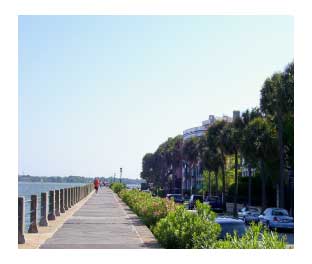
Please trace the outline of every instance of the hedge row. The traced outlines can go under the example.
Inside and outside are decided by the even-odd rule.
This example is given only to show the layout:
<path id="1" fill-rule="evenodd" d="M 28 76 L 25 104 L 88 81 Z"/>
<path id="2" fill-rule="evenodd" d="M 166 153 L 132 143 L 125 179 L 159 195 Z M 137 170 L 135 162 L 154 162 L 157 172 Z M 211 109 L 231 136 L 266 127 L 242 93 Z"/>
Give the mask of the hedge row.
<path id="1" fill-rule="evenodd" d="M 157 197 L 152 197 L 150 193 L 142 192 L 138 190 L 124 190 L 119 191 L 119 195 L 124 202 L 139 216 L 146 225 L 150 227 L 154 225 L 162 218 L 166 217 L 169 212 L 175 210 L 175 205 L 173 201 L 169 201 L 165 199 Z"/>
<path id="2" fill-rule="evenodd" d="M 117 182 L 112 183 L 110 184 L 110 188 L 116 193 L 119 194 L 120 191 L 126 188 L 125 184 Z"/>
<path id="3" fill-rule="evenodd" d="M 176 206 L 173 201 L 157 197 L 153 197 L 148 193 L 141 192 L 137 190 L 131 190 L 121 189 L 118 194 L 124 202 L 136 213 L 151 230 L 161 245 L 165 248 L 179 248 L 183 249 L 194 248 L 251 249 L 263 249 L 286 248 L 285 237 L 279 238 L 277 233 L 267 230 L 260 224 L 252 224 L 243 237 L 239 238 L 235 233 L 233 236 L 229 235 L 223 240 L 218 239 L 221 230 L 221 226 L 215 222 L 216 214 L 210 210 L 210 206 L 202 204 L 198 201 L 196 202 L 197 213 L 188 212 L 183 206 Z"/>

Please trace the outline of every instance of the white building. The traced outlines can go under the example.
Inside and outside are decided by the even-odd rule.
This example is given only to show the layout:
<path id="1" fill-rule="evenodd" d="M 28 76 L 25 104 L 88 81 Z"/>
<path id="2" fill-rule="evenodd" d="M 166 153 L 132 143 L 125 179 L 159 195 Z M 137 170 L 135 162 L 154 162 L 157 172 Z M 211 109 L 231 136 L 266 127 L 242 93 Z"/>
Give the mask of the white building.
<path id="1" fill-rule="evenodd" d="M 182 189 L 186 191 L 191 191 L 191 194 L 193 189 L 200 189 L 202 185 L 202 174 L 201 161 L 197 161 L 199 162 L 194 167 L 190 168 L 186 161 L 182 166 Z M 183 140 L 189 139 L 193 137 L 202 137 L 211 125 L 218 121 L 232 122 L 236 118 L 240 116 L 239 111 L 233 111 L 233 118 L 225 115 L 221 116 L 223 117 L 218 117 L 214 115 L 209 115 L 208 119 L 203 121 L 201 126 L 190 128 L 183 131 Z"/>
<path id="2" fill-rule="evenodd" d="M 198 126 L 200 127 L 196 127 L 190 128 L 188 129 L 183 131 L 183 140 L 186 140 L 193 137 L 199 137 L 203 136 L 207 129 L 207 128 L 203 126 Z"/>
<path id="3" fill-rule="evenodd" d="M 203 136 L 209 127 L 210 126 L 217 121 L 222 121 L 222 120 L 226 122 L 232 122 L 234 117 L 235 116 L 238 117 L 237 116 L 237 112 L 239 117 L 239 111 L 235 111 L 233 111 L 233 118 L 232 118 L 229 116 L 224 115 L 221 117 L 220 117 L 213 115 L 209 115 L 209 118 L 206 120 L 202 121 L 202 126 L 195 127 L 187 129 L 183 131 L 183 140 L 186 140 L 193 137 L 199 137 Z M 235 115 L 234 114 L 234 112 L 235 112 Z"/>

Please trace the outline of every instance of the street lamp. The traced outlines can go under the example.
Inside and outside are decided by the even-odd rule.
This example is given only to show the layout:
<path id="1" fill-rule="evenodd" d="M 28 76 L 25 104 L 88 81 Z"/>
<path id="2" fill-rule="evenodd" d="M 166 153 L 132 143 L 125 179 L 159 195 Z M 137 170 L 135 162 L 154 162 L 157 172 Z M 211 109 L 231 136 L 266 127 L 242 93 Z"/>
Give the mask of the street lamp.
<path id="1" fill-rule="evenodd" d="M 120 184 L 121 182 L 122 172 L 122 168 L 120 168 Z"/>

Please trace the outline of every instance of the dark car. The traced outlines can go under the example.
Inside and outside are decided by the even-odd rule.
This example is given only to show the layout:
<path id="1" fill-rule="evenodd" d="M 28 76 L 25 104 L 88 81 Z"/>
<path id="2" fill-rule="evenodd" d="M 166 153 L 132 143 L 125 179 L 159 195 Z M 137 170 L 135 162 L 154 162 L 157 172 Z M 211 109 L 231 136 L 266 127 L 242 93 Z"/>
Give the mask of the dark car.
<path id="1" fill-rule="evenodd" d="M 167 193 L 166 198 L 170 200 L 172 198 L 173 198 L 175 203 L 179 203 L 183 204 L 184 202 L 183 196 L 180 194 L 168 194 Z"/>
<path id="2" fill-rule="evenodd" d="M 199 200 L 202 204 L 203 200 L 203 196 L 201 195 L 191 195 L 189 202 L 188 207 L 189 210 L 193 210 L 195 207 L 196 201 Z"/>
<path id="3" fill-rule="evenodd" d="M 211 209 L 212 210 L 216 212 L 223 212 L 223 208 L 221 198 L 217 196 L 209 196 L 211 197 L 206 197 L 204 201 L 204 204 L 206 204 L 210 205 Z"/>
<path id="4" fill-rule="evenodd" d="M 236 231 L 238 236 L 241 237 L 246 233 L 246 226 L 244 222 L 242 220 L 230 217 L 217 217 L 215 220 L 216 223 L 220 224 L 221 228 L 221 232 L 219 237 L 220 239 L 224 239 L 226 238 L 226 234 L 228 233 L 232 236 L 233 236 L 235 231 Z"/>

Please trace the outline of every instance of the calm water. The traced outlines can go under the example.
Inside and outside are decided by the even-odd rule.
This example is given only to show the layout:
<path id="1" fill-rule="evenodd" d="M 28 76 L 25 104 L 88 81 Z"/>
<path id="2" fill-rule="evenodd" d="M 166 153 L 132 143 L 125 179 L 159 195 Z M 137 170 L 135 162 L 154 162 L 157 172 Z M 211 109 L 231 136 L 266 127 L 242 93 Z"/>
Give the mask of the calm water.
<path id="1" fill-rule="evenodd" d="M 35 194 L 39 196 L 41 192 L 47 192 L 50 190 L 55 190 L 76 186 L 86 185 L 88 183 L 54 183 L 42 182 L 44 183 L 38 182 L 19 182 L 18 185 L 18 196 L 24 196 L 27 201 L 30 197 L 30 195 Z"/>
<path id="2" fill-rule="evenodd" d="M 127 184 L 127 188 L 132 189 L 140 189 L 141 185 L 139 184 Z"/>
<path id="3" fill-rule="evenodd" d="M 40 196 L 41 192 L 47 192 L 51 190 L 56 190 L 71 187 L 85 185 L 88 183 L 53 183 L 43 182 L 45 183 L 37 182 L 19 182 L 18 185 L 18 195 L 19 197 L 24 196 L 26 202 L 25 203 L 25 232 L 27 232 L 30 222 L 29 217 L 30 219 L 30 196 L 33 195 L 37 195 L 38 202 L 37 205 L 37 222 L 41 221 L 40 220 Z"/>

